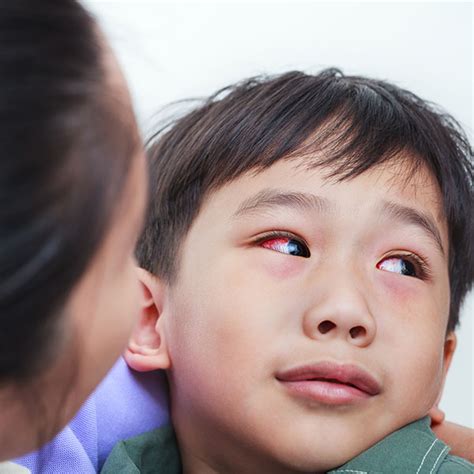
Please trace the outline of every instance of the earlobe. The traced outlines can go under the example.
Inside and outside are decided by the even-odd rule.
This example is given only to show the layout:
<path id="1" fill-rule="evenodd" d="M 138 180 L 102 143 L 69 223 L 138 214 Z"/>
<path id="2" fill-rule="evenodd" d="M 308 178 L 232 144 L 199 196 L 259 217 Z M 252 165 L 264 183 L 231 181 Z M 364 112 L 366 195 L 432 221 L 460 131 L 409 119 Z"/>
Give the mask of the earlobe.
<path id="1" fill-rule="evenodd" d="M 166 344 L 164 332 L 162 328 L 164 285 L 160 279 L 143 269 L 139 268 L 137 272 L 141 287 L 141 306 L 138 321 L 134 329 L 124 356 L 127 363 L 132 369 L 142 372 L 169 368 L 170 362 Z"/>

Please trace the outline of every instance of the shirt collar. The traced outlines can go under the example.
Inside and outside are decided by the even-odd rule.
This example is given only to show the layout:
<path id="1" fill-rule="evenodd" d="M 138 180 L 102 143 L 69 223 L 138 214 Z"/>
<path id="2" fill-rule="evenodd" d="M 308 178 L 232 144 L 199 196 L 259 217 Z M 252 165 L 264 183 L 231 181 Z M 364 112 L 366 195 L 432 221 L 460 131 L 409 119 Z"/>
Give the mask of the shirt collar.
<path id="1" fill-rule="evenodd" d="M 391 434 L 341 467 L 330 471 L 330 473 L 346 473 L 369 474 L 387 472 L 411 472 L 419 474 L 436 472 L 437 467 L 442 463 L 450 448 L 437 438 L 430 428 L 430 418 L 426 417 L 420 420 L 411 423 Z"/>

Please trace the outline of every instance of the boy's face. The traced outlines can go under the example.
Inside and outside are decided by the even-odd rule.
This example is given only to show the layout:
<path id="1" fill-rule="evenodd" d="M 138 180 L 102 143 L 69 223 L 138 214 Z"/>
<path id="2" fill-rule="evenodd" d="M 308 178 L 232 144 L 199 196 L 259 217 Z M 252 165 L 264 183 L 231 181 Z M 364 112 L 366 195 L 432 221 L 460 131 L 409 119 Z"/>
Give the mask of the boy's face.
<path id="1" fill-rule="evenodd" d="M 281 161 L 265 171 L 237 179 L 213 193 L 205 203 L 183 243 L 178 278 L 174 286 L 165 288 L 157 327 L 170 362 L 169 375 L 172 398 L 172 415 L 185 461 L 199 456 L 219 469 L 243 472 L 252 464 L 255 472 L 315 471 L 338 466 L 400 427 L 427 414 L 437 397 L 454 344 L 452 337 L 445 338 L 449 308 L 448 249 L 447 228 L 441 213 L 439 193 L 431 176 L 421 171 L 407 180 L 402 168 L 388 167 L 373 169 L 350 181 L 335 183 L 324 180 L 324 169 L 306 170 L 299 161 Z"/>

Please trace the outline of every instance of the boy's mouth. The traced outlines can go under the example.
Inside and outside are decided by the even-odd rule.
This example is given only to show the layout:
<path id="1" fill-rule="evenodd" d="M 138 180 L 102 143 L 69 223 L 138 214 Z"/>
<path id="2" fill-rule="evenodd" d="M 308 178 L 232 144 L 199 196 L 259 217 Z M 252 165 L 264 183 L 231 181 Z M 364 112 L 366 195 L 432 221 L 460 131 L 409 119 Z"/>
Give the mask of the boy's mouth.
<path id="1" fill-rule="evenodd" d="M 349 364 L 339 364 L 326 361 L 315 364 L 300 366 L 276 373 L 276 378 L 292 395 L 329 405 L 345 405 L 357 402 L 378 395 L 382 389 L 375 378 L 365 370 L 355 365 Z"/>

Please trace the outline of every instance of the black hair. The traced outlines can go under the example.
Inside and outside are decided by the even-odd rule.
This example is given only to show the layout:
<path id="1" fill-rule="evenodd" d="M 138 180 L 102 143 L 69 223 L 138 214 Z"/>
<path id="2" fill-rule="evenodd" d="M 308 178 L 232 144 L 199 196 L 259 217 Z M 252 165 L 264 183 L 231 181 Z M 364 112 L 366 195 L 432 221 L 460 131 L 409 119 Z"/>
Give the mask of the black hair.
<path id="1" fill-rule="evenodd" d="M 0 383 L 5 384 L 27 380 L 46 369 L 54 358 L 60 341 L 66 303 L 71 291 L 84 273 L 108 232 L 128 175 L 132 156 L 139 145 L 135 121 L 128 101 L 121 99 L 116 87 L 109 84 L 109 74 L 102 41 L 94 20 L 76 0 L 1 0 L 0 5 L 0 342 Z"/>
<path id="2" fill-rule="evenodd" d="M 323 166 L 330 170 L 329 177 L 341 180 L 352 178 L 375 166 L 401 156 L 401 152 L 408 152 L 412 171 L 424 165 L 436 179 L 440 189 L 449 230 L 449 267 L 451 298 L 448 330 L 454 329 L 458 322 L 460 306 L 473 281 L 473 170 L 472 149 L 462 129 L 454 119 L 434 105 L 401 88 L 387 82 L 363 77 L 344 75 L 339 69 L 327 69 L 314 76 L 296 71 L 280 75 L 252 78 L 220 90 L 195 109 L 157 132 L 149 142 L 151 204 L 146 224 L 137 248 L 137 259 L 143 268 L 171 282 L 175 278 L 179 264 L 180 245 L 207 195 L 217 188 L 251 170 L 259 171 L 267 168 L 279 160 L 308 155 L 308 166 Z"/>

